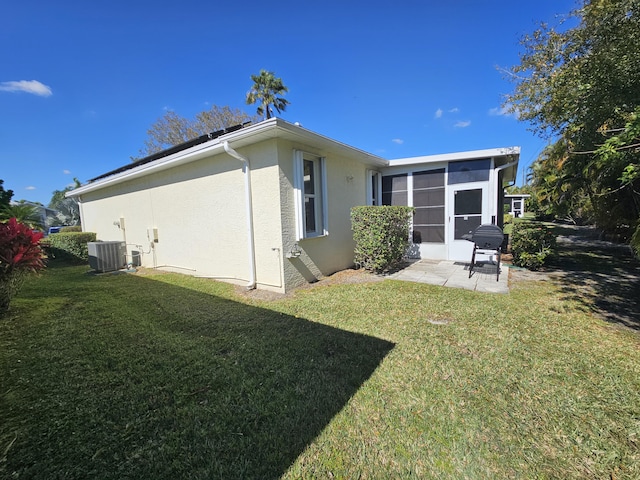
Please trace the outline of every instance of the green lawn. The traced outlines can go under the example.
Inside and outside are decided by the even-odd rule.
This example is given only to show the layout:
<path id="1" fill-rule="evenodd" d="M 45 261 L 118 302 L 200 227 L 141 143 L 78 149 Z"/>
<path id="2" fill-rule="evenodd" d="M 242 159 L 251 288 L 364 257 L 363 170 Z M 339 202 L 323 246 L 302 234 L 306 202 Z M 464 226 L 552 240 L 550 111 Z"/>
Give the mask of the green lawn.
<path id="1" fill-rule="evenodd" d="M 640 335 L 602 322 L 550 282 L 520 282 L 507 296 L 392 281 L 324 286 L 299 291 L 291 298 L 266 303 L 237 296 L 230 285 L 179 275 L 89 274 L 86 267 L 53 265 L 39 278 L 30 280 L 0 323 L 0 478 L 38 479 L 383 478 L 597 478 L 640 479 Z"/>

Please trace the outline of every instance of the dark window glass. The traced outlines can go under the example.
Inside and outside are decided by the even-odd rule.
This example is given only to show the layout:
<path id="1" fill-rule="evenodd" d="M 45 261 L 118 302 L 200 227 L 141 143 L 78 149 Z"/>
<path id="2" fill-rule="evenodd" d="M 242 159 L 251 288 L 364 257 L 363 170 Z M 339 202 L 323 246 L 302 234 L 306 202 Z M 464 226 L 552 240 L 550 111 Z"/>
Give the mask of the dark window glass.
<path id="1" fill-rule="evenodd" d="M 462 190 L 455 192 L 455 196 L 454 215 L 463 215 L 482 214 L 482 189 L 474 189 L 472 190 Z"/>
<path id="2" fill-rule="evenodd" d="M 314 194 L 315 192 L 314 162 L 309 160 L 304 160 L 304 194 Z"/>
<path id="3" fill-rule="evenodd" d="M 305 225 L 307 233 L 312 233 L 316 231 L 315 212 L 315 198 L 311 197 L 305 197 Z"/>
<path id="4" fill-rule="evenodd" d="M 449 172 L 448 177 L 448 183 L 452 184 L 472 182 L 483 181 L 487 181 L 489 178 L 489 171 L 491 164 L 491 159 L 483 159 L 481 160 L 462 161 L 456 162 L 450 162 L 448 168 Z"/>

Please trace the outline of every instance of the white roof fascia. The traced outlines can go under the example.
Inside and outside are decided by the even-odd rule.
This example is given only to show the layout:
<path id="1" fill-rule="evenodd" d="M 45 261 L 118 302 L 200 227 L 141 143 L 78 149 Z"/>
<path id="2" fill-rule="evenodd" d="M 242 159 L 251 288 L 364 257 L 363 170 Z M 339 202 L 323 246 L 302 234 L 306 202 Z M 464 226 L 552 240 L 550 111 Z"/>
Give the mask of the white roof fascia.
<path id="1" fill-rule="evenodd" d="M 430 163 L 469 160 L 485 158 L 505 157 L 520 154 L 520 147 L 515 146 L 513 147 L 508 147 L 450 153 L 395 159 L 389 160 L 389 167 L 398 166 L 413 165 Z"/>
<path id="2" fill-rule="evenodd" d="M 272 118 L 219 137 L 240 147 L 249 144 L 268 138 L 282 138 L 316 147 L 331 152 L 335 152 L 355 158 L 360 161 L 369 165 L 380 167 L 388 166 L 388 160 L 309 130 L 299 125 L 293 124 L 276 117 Z M 258 139 L 251 138 L 258 135 Z"/>
<path id="3" fill-rule="evenodd" d="M 326 150 L 339 152 L 356 158 L 366 164 L 381 167 L 388 166 L 388 161 L 384 159 L 318 134 L 297 125 L 291 124 L 281 119 L 274 117 L 264 121 L 218 137 L 208 142 L 194 146 L 173 154 L 93 182 L 68 192 L 65 196 L 74 197 L 110 186 L 201 159 L 223 150 L 223 143 L 227 141 L 237 148 L 271 138 L 287 138 L 291 140 L 307 143 Z"/>
<path id="4" fill-rule="evenodd" d="M 218 138 L 213 141 L 198 145 L 146 164 L 144 164 L 85 185 L 66 193 L 65 197 L 74 197 L 120 183 L 145 176 L 149 174 L 165 170 L 182 164 L 191 162 L 209 156 L 218 149 L 223 150 L 223 147 Z"/>

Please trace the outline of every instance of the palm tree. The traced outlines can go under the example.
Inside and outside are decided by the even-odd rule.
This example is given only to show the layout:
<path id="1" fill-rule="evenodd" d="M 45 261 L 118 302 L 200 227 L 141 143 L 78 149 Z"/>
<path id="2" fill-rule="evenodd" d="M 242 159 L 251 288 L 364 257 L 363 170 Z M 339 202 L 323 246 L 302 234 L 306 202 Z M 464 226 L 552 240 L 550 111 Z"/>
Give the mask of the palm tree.
<path id="1" fill-rule="evenodd" d="M 279 96 L 289 91 L 283 83 L 281 78 L 275 77 L 274 73 L 266 70 L 261 70 L 259 75 L 250 75 L 254 83 L 251 89 L 247 94 L 246 99 L 246 104 L 252 104 L 259 102 L 257 110 L 258 115 L 264 115 L 266 120 L 272 117 L 271 105 L 279 113 L 286 110 L 286 106 L 290 103 L 287 100 Z"/>
<path id="2" fill-rule="evenodd" d="M 44 228 L 43 219 L 35 205 L 24 203 L 16 203 L 8 206 L 5 206 L 0 209 L 0 223 L 3 223 L 11 218 L 16 218 L 17 221 L 26 225 L 32 229 L 40 230 Z"/>

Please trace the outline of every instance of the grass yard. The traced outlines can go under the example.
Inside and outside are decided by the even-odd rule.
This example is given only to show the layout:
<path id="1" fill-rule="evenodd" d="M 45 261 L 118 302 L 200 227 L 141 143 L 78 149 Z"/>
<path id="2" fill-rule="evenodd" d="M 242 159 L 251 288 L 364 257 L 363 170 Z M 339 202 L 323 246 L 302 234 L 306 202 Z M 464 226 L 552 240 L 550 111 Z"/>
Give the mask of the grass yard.
<path id="1" fill-rule="evenodd" d="M 428 285 L 389 281 L 316 287 L 298 292 L 293 297 L 267 302 L 238 296 L 231 285 L 179 275 L 88 274 L 86 267 L 53 265 L 39 278 L 31 279 L 0 323 L 0 478 L 37 479 L 384 478 L 490 479 L 497 478 L 640 478 L 640 337 L 637 332 L 617 328 L 594 317 L 578 299 L 572 299 L 551 282 L 519 282 L 509 295 L 483 294 Z"/>

